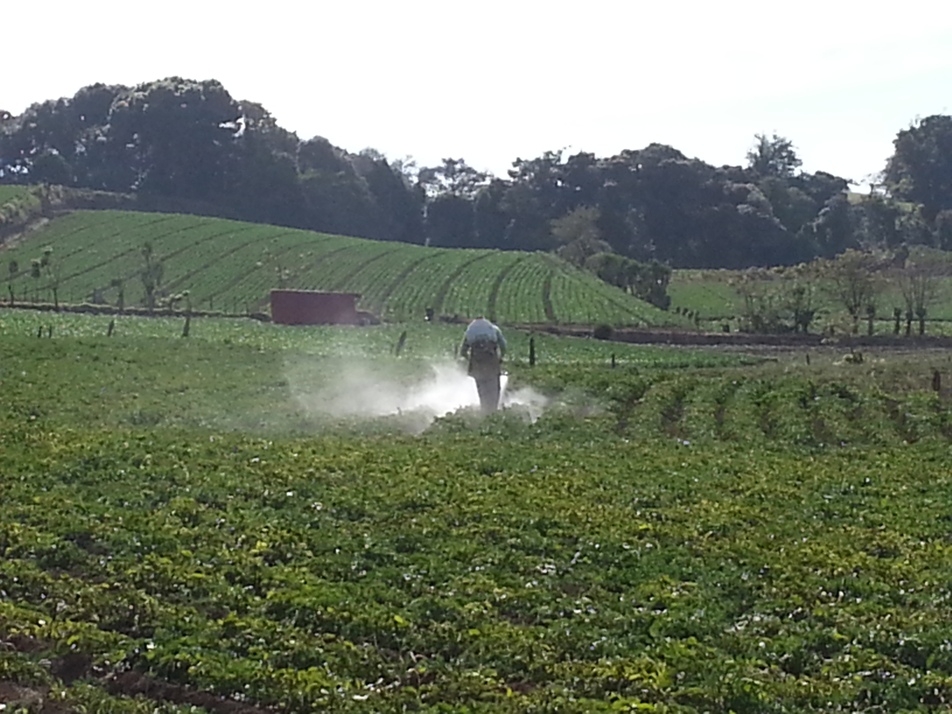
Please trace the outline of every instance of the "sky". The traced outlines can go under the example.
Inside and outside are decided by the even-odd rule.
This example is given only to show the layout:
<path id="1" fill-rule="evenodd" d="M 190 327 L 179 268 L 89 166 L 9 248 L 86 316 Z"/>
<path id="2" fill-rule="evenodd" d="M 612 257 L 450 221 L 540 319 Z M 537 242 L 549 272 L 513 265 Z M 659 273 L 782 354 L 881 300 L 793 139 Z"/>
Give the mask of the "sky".
<path id="1" fill-rule="evenodd" d="M 160 4 L 107 0 L 34 0 L 2 7 L 6 70 L 0 80 L 0 108 L 18 114 L 32 103 L 69 96 L 93 83 L 134 85 L 170 76 L 219 80 L 235 99 L 259 102 L 286 128 L 305 140 L 318 135 L 351 152 L 372 147 L 392 159 L 411 157 L 421 166 L 433 166 L 445 158 L 461 158 L 474 167 L 503 177 L 517 158 L 532 159 L 551 149 L 608 156 L 658 141 L 714 165 L 743 165 L 756 134 L 777 134 L 792 141 L 806 171 L 826 171 L 864 186 L 889 158 L 896 134 L 920 117 L 952 112 L 952 3 L 917 0 L 886 4 L 845 0 L 752 1 L 728 0 L 549 0 L 316 0 L 255 3 L 167 0 Z"/>

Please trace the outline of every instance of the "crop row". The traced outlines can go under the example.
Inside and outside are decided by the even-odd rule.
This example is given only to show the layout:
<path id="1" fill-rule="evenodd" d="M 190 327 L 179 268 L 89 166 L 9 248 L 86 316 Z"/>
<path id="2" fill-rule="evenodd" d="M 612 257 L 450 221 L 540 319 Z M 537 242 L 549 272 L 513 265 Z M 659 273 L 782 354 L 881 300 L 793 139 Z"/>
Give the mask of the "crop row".
<path id="1" fill-rule="evenodd" d="M 398 248 L 391 252 L 382 253 L 380 259 L 368 262 L 362 270 L 355 274 L 349 282 L 354 291 L 363 295 L 361 303 L 369 309 L 379 313 L 383 312 L 386 306 L 382 300 L 386 292 L 390 297 L 408 286 L 414 268 L 424 262 L 434 259 L 438 255 L 425 251 L 405 251 Z"/>
<path id="2" fill-rule="evenodd" d="M 0 579 L 5 593 L 0 633 L 47 643 L 44 650 L 10 657 L 11 668 L 73 651 L 113 677 L 125 670 L 278 711 L 527 711 L 617 711 L 619 706 L 696 711 L 858 710 L 873 701 L 884 709 L 941 708 L 952 698 L 952 652 L 948 647 L 950 567 L 941 501 L 932 495 L 952 485 L 939 450 L 898 448 L 803 457 L 795 451 L 751 451 L 748 444 L 697 449 L 676 442 L 636 444 L 566 425 L 560 432 L 515 441 L 505 435 L 437 433 L 413 443 L 401 438 L 366 440 L 333 437 L 272 441 L 243 437 L 190 438 L 149 430 L 112 434 L 3 429 L 5 506 L 0 516 Z"/>
<path id="3" fill-rule="evenodd" d="M 586 289 L 587 276 L 572 267 L 554 272 L 550 291 L 553 311 L 562 322 L 595 324 L 597 323 L 618 324 L 618 310 L 620 305 L 635 303 L 632 312 L 635 320 L 643 320 L 655 309 L 641 301 L 633 301 L 619 290 L 601 282 L 594 286 L 590 290 Z"/>
<path id="4" fill-rule="evenodd" d="M 587 374 L 588 390 L 610 396 L 615 431 L 645 438 L 665 438 L 700 444 L 723 441 L 764 445 L 783 444 L 809 448 L 847 447 L 853 445 L 911 443 L 926 440 L 952 442 L 952 410 L 943 395 L 925 390 L 901 396 L 845 380 L 799 376 L 757 378 L 731 373 L 722 377 L 675 376 L 669 373 L 653 376 L 638 368 L 649 364 L 626 360 L 627 369 Z M 554 366 L 553 385 L 571 378 Z M 546 379 L 536 372 L 535 379 Z M 675 366 L 668 360 L 664 367 Z"/>
<path id="5" fill-rule="evenodd" d="M 20 299 L 49 300 L 50 276 L 33 282 L 26 267 L 48 245 L 52 246 L 61 300 L 86 300 L 99 291 L 112 303 L 119 297 L 109 285 L 122 279 L 126 306 L 141 303 L 145 297 L 140 277 L 144 263 L 141 249 L 149 241 L 163 266 L 163 289 L 170 294 L 188 290 L 195 305 L 265 306 L 269 290 L 278 287 L 355 292 L 364 294 L 364 307 L 400 320 L 422 314 L 428 306 L 441 314 L 493 313 L 498 320 L 514 322 L 583 322 L 584 313 L 596 314 L 585 305 L 599 305 L 598 316 L 614 324 L 664 324 L 676 318 L 654 310 L 595 279 L 543 254 L 444 249 L 328 236 L 316 233 L 202 217 L 110 211 L 80 211 L 57 218 L 6 253 L 23 268 L 11 285 Z M 564 284 L 567 295 L 558 294 Z"/>
<path id="6" fill-rule="evenodd" d="M 499 275 L 512 266 L 514 260 L 524 257 L 505 253 L 500 253 L 474 263 L 457 276 L 446 292 L 443 304 L 442 312 L 446 314 L 472 315 L 476 313 L 491 314 L 493 289 Z M 501 318 L 498 313 L 492 317 Z"/>
<path id="7" fill-rule="evenodd" d="M 428 253 L 414 254 L 411 260 L 404 262 L 398 272 L 393 270 L 381 276 L 379 281 L 366 287 L 363 292 L 361 301 L 364 306 L 389 320 L 409 320 L 420 316 L 409 314 L 400 316 L 401 302 L 410 305 L 411 310 L 419 304 L 421 298 L 420 291 L 429 292 L 432 288 L 431 276 L 441 274 L 440 263 L 448 257 L 446 253 Z M 398 301 L 395 297 L 399 293 L 402 299 Z"/>
<path id="8" fill-rule="evenodd" d="M 390 320 L 406 320 L 419 319 L 419 309 L 422 304 L 424 312 L 428 307 L 436 314 L 442 314 L 443 295 L 457 275 L 472 261 L 483 259 L 489 254 L 482 251 L 472 251 L 461 250 L 434 252 L 424 260 L 418 263 L 398 282 L 391 283 L 387 288 L 388 293 L 380 303 L 385 307 L 384 316 Z"/>
<path id="9" fill-rule="evenodd" d="M 318 237 L 301 231 L 289 231 L 276 234 L 267 241 L 253 240 L 237 247 L 234 251 L 224 253 L 208 250 L 208 263 L 179 278 L 175 285 L 197 285 L 194 293 L 198 299 L 225 307 L 229 305 L 258 306 L 272 288 L 290 285 L 295 282 L 295 271 L 299 271 L 302 264 L 321 259 L 335 249 L 339 250 L 346 246 L 345 240 L 328 237 Z"/>
<path id="10" fill-rule="evenodd" d="M 63 294 L 76 296 L 77 285 L 84 285 L 82 297 L 86 299 L 96 290 L 107 290 L 114 279 L 123 280 L 127 303 L 142 301 L 143 289 L 138 277 L 143 265 L 142 249 L 146 242 L 152 243 L 157 256 L 162 260 L 167 276 L 183 273 L 193 266 L 197 256 L 209 242 L 217 244 L 220 251 L 229 249 L 242 233 L 249 230 L 249 225 L 223 221 L 215 223 L 192 217 L 177 217 L 158 214 L 119 214 L 124 219 L 131 215 L 138 220 L 125 220 L 106 224 L 118 231 L 115 235 L 103 235 L 87 226 L 53 224 L 65 232 L 60 241 L 55 233 L 45 237 L 53 239 L 49 244 L 55 247 L 52 258 L 59 273 Z M 22 270 L 14 284 L 20 290 L 48 288 L 49 278 L 45 275 L 34 286 L 27 270 Z M 29 263 L 21 261 L 21 268 Z"/>
<path id="11" fill-rule="evenodd" d="M 398 246 L 361 241 L 348 245 L 333 256 L 333 260 L 323 260 L 319 257 L 303 265 L 300 273 L 295 277 L 296 287 L 312 290 L 342 290 L 348 279 L 362 270 L 368 262 L 375 261 L 398 248 Z"/>
<path id="12" fill-rule="evenodd" d="M 540 288 L 552 270 L 552 266 L 537 257 L 515 263 L 512 268 L 499 283 L 496 295 L 494 312 L 501 314 L 512 315 L 514 320 L 524 323 L 544 323 L 554 321 L 555 315 L 547 316 L 543 300 L 539 297 Z"/>

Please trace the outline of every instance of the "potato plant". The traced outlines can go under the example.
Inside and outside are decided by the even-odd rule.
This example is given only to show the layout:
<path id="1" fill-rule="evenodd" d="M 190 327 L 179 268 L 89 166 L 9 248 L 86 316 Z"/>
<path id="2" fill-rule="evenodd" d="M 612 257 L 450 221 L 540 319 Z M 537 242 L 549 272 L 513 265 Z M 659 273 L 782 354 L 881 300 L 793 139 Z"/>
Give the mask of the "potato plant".
<path id="1" fill-rule="evenodd" d="M 413 436 L 400 427 L 401 414 L 364 420 L 307 419 L 295 409 L 287 365 L 313 365 L 315 378 L 340 379 L 327 365 L 359 362 L 410 380 L 433 359 L 451 357 L 458 327 L 422 324 L 409 330 L 404 355 L 392 356 L 396 327 L 296 329 L 238 320 L 195 319 L 192 338 L 180 339 L 175 318 L 124 318 L 107 337 L 103 317 L 0 310 L 0 642 L 0 683 L 76 710 L 285 712 L 604 711 L 709 712 L 944 711 L 952 699 L 952 552 L 947 538 L 952 486 L 948 464 L 951 434 L 946 398 L 914 383 L 915 364 L 827 365 L 812 371 L 737 355 L 537 335 L 540 362 L 531 369 L 522 357 L 529 335 L 511 332 L 513 388 L 532 386 L 551 400 L 535 422 L 515 407 L 486 418 L 466 409 L 443 416 Z M 56 319 L 52 338 L 34 329 Z"/>

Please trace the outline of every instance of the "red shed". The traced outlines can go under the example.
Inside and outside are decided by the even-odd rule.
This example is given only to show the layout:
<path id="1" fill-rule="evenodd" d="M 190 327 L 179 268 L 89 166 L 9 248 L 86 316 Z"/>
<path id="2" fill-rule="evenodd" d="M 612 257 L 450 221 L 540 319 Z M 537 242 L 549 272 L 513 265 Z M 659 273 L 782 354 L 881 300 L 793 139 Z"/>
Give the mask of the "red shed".
<path id="1" fill-rule="evenodd" d="M 357 309 L 359 294 L 290 290 L 272 290 L 270 294 L 271 314 L 273 323 L 293 325 L 346 324 L 355 325 L 361 322 Z"/>

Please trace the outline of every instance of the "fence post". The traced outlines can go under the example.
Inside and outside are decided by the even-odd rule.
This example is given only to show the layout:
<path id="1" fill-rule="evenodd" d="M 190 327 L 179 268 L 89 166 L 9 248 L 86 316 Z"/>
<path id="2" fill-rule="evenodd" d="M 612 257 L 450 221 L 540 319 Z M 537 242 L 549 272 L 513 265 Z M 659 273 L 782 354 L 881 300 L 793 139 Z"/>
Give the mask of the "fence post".
<path id="1" fill-rule="evenodd" d="M 407 337 L 407 332 L 405 329 L 401 334 L 395 346 L 394 351 L 395 356 L 400 356 L 405 344 Z"/>

